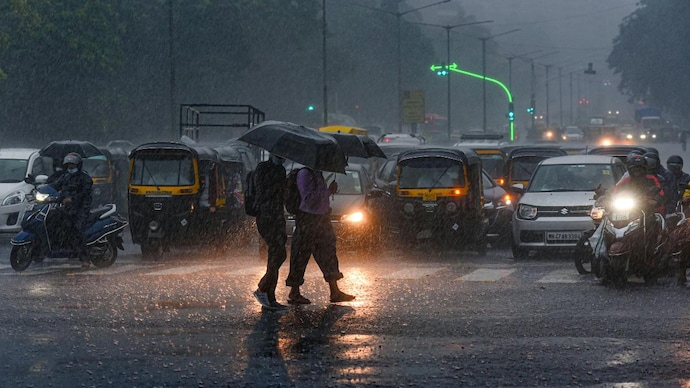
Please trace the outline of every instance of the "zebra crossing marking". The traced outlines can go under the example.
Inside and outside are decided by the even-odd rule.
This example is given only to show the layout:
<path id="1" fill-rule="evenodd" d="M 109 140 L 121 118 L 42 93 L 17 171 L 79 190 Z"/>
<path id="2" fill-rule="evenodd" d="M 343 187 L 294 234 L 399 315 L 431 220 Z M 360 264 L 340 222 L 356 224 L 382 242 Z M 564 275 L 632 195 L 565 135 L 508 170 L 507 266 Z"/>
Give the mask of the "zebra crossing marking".
<path id="1" fill-rule="evenodd" d="M 436 268 L 411 268 L 400 270 L 390 273 L 383 275 L 377 276 L 378 278 L 385 279 L 403 279 L 412 280 L 421 278 L 427 276 L 432 275 L 444 269 L 443 267 L 438 267 Z"/>
<path id="2" fill-rule="evenodd" d="M 562 269 L 560 270 L 556 270 L 551 272 L 545 276 L 534 282 L 536 283 L 576 283 L 581 281 L 581 276 L 576 272 L 572 270 L 566 269 Z"/>
<path id="3" fill-rule="evenodd" d="M 154 276 L 177 275 L 182 275 L 194 273 L 217 268 L 225 266 L 215 265 L 194 265 L 192 266 L 178 267 L 156 271 L 146 273 L 143 275 L 150 276 Z"/>
<path id="4" fill-rule="evenodd" d="M 459 278 L 458 281 L 477 282 L 494 282 L 509 275 L 513 273 L 517 269 L 498 269 L 480 268 Z"/>

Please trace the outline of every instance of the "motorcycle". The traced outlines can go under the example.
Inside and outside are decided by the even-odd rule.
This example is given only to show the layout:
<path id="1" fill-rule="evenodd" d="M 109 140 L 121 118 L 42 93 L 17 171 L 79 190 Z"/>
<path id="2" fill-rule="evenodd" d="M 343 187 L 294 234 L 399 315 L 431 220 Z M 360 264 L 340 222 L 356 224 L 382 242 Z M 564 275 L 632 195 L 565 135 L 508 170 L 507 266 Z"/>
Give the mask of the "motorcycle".
<path id="1" fill-rule="evenodd" d="M 59 194 L 52 186 L 43 184 L 48 176 L 39 176 L 35 178 L 29 176 L 25 181 L 35 186 L 33 192 L 27 195 L 28 201 L 27 208 L 22 223 L 22 230 L 11 239 L 12 248 L 10 258 L 11 267 L 16 271 L 25 271 L 33 261 L 42 262 L 44 257 L 55 258 L 76 258 L 78 253 L 72 237 L 78 232 L 73 226 L 68 215 L 64 212 L 64 207 L 59 201 Z M 129 224 L 125 219 L 116 214 L 116 205 L 108 204 L 92 210 L 87 220 L 86 235 L 86 243 L 91 262 L 98 268 L 105 268 L 110 266 L 116 261 L 118 250 L 124 250 L 122 237 L 123 229 Z"/>
<path id="2" fill-rule="evenodd" d="M 624 285 L 627 281 L 629 275 L 633 275 L 643 278 L 646 284 L 653 283 L 658 275 L 671 266 L 671 257 L 668 253 L 668 233 L 664 216 L 647 208 L 636 198 L 624 193 L 619 193 L 611 198 L 606 207 L 606 214 L 603 220 L 603 235 L 606 248 L 606 255 L 598 259 L 598 267 L 597 275 L 603 278 L 603 283 L 613 283 Z"/>

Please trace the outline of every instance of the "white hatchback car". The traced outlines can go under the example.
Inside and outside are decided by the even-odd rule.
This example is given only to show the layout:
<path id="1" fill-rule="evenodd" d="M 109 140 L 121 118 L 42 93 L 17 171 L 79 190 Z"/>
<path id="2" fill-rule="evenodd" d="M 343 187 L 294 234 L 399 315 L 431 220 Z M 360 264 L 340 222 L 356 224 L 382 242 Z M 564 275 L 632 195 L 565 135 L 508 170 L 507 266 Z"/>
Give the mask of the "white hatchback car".
<path id="1" fill-rule="evenodd" d="M 29 174 L 36 175 L 52 175 L 52 158 L 39 156 L 39 150 L 26 148 L 1 148 L 0 153 L 0 233 L 12 233 L 20 231 L 26 205 L 26 195 L 33 189 L 33 185 L 24 182 L 24 178 Z"/>
<path id="2" fill-rule="evenodd" d="M 574 250 L 583 233 L 594 228 L 594 224 L 590 214 L 594 201 L 595 188 L 612 189 L 625 172 L 626 168 L 619 158 L 611 156 L 589 155 L 571 155 L 544 159 L 537 167 L 533 174 L 528 187 L 523 192 L 513 216 L 512 227 L 513 240 L 512 245 L 513 257 L 517 260 L 526 258 L 531 250 L 541 251 L 561 249 Z"/>

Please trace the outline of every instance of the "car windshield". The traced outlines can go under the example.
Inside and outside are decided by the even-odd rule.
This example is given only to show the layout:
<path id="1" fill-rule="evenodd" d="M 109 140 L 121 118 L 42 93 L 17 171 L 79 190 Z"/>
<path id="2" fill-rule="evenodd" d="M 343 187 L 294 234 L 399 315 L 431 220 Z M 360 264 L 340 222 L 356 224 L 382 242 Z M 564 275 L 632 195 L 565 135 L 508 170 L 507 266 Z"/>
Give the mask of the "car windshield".
<path id="1" fill-rule="evenodd" d="M 0 159 L 0 183 L 17 183 L 23 180 L 25 177 L 28 161 L 25 159 Z"/>
<path id="2" fill-rule="evenodd" d="M 534 175 L 527 191 L 530 192 L 557 192 L 580 191 L 593 191 L 599 187 L 609 189 L 616 184 L 611 166 L 607 164 L 563 164 L 561 165 L 543 165 L 538 168 Z"/>
<path id="3" fill-rule="evenodd" d="M 465 183 L 463 171 L 463 164 L 456 160 L 441 158 L 420 158 L 405 161 L 400 164 L 400 179 L 399 188 L 404 189 L 427 188 L 441 188 L 464 187 Z"/>
<path id="4" fill-rule="evenodd" d="M 359 171 L 347 170 L 345 174 L 340 173 L 328 175 L 326 178 L 328 184 L 333 181 L 333 176 L 335 176 L 335 179 L 338 185 L 338 190 L 337 195 L 355 195 L 362 194 L 363 190 Z"/>
<path id="5" fill-rule="evenodd" d="M 514 158 L 512 162 L 511 175 L 511 180 L 525 181 L 529 181 L 534 171 L 539 163 L 547 157 L 541 156 L 526 156 L 522 157 L 518 157 Z"/>
<path id="6" fill-rule="evenodd" d="M 578 128 L 574 127 L 569 127 L 567 128 L 566 129 L 566 133 L 569 134 L 580 134 L 581 132 L 582 131 Z"/>
<path id="7" fill-rule="evenodd" d="M 480 154 L 483 169 L 494 179 L 502 177 L 504 173 L 504 167 L 505 163 L 502 155 L 494 154 Z"/>
<path id="8" fill-rule="evenodd" d="M 107 159 L 105 155 L 99 155 L 83 159 L 83 164 L 82 169 L 86 172 L 93 178 L 101 178 L 109 176 L 109 164 Z"/>
<path id="9" fill-rule="evenodd" d="M 135 158 L 131 174 L 130 183 L 136 185 L 159 186 L 187 186 L 195 183 L 192 156 L 188 154 L 141 154 Z"/>

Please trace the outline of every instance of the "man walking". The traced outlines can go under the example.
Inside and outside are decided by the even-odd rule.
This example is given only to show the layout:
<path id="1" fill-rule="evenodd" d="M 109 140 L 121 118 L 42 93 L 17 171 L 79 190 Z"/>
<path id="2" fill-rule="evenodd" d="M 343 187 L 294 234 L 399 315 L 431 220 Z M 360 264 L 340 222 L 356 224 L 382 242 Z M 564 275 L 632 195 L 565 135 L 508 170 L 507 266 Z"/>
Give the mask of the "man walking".
<path id="1" fill-rule="evenodd" d="M 295 230 L 292 241 L 290 263 L 290 271 L 285 284 L 291 288 L 288 298 L 288 304 L 310 304 L 310 300 L 300 294 L 300 287 L 304 282 L 304 275 L 309 258 L 313 254 L 314 258 L 321 270 L 326 281 L 329 285 L 331 302 L 344 302 L 354 300 L 355 296 L 344 293 L 339 288 L 336 282 L 344 277 L 340 271 L 336 251 L 336 237 L 330 221 L 330 209 L 329 196 L 337 191 L 337 184 L 334 180 L 328 187 L 321 171 L 315 171 L 309 168 L 302 168 L 297 175 L 297 186 L 301 199 L 299 210 L 295 216 Z"/>
<path id="2" fill-rule="evenodd" d="M 254 206 L 257 214 L 256 219 L 258 232 L 268 247 L 267 271 L 260 281 L 254 295 L 261 305 L 265 308 L 275 310 L 285 309 L 287 307 L 277 302 L 275 294 L 280 268 L 286 259 L 286 250 L 285 246 L 287 241 L 286 224 L 284 213 L 284 194 L 286 182 L 286 171 L 283 166 L 284 158 L 271 154 L 269 160 L 259 163 L 252 177 L 255 188 L 256 196 Z"/>

